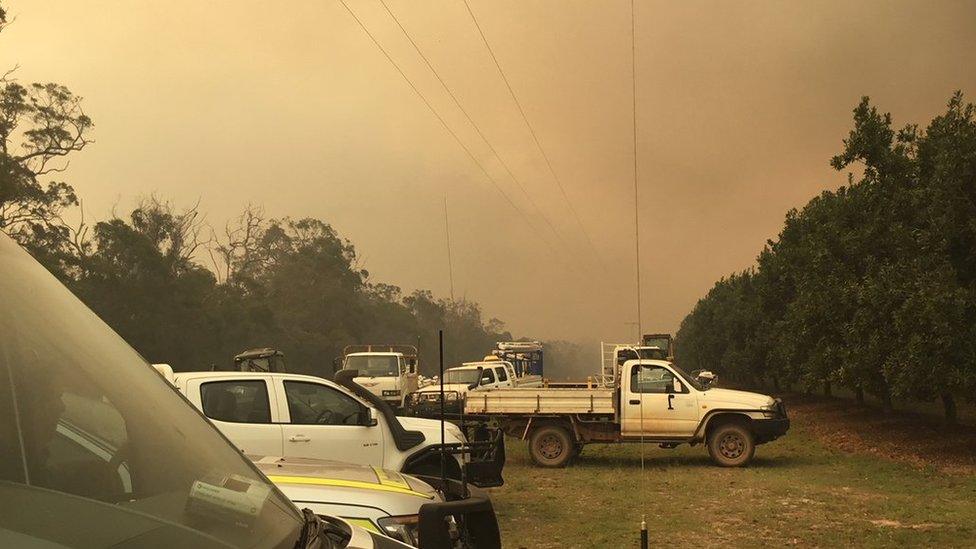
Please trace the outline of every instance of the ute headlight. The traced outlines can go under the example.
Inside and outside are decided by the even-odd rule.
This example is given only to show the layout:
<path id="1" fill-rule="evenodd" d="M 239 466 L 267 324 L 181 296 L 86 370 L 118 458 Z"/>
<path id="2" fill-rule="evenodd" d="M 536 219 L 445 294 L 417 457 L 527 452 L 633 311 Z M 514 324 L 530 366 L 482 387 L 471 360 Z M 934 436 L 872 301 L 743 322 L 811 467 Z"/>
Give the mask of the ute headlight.
<path id="1" fill-rule="evenodd" d="M 393 516 L 381 518 L 377 521 L 384 534 L 390 537 L 414 546 L 418 546 L 419 540 L 419 515 L 407 515 L 405 516 Z"/>

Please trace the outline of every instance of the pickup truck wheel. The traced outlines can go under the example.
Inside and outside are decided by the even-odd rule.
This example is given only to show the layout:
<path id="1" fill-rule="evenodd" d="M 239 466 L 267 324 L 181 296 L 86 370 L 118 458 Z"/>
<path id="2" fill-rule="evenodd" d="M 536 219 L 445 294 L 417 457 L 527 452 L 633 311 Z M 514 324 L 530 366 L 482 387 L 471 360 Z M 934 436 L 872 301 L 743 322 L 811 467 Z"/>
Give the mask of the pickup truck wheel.
<path id="1" fill-rule="evenodd" d="M 729 423 L 718 427 L 710 436 L 708 442 L 708 448 L 711 459 L 718 465 L 724 467 L 738 467 L 746 465 L 753 458 L 755 451 L 755 446 L 752 434 L 747 427 L 738 423 Z"/>
<path id="2" fill-rule="evenodd" d="M 556 426 L 547 426 L 534 430 L 530 440 L 530 454 L 534 463 L 539 466 L 556 468 L 566 466 L 574 454 L 574 444 L 569 434 L 564 428 Z"/>

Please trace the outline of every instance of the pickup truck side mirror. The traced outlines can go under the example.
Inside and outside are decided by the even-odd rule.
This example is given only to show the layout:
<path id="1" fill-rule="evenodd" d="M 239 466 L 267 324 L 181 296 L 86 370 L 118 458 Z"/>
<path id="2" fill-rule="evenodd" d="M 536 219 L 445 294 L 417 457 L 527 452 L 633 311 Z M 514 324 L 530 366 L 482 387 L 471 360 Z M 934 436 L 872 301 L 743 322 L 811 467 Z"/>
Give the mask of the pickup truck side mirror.
<path id="1" fill-rule="evenodd" d="M 378 420 L 376 416 L 376 410 L 373 408 L 365 408 L 361 415 L 362 420 L 361 425 L 370 427 L 378 425 Z"/>
<path id="2" fill-rule="evenodd" d="M 665 391 L 667 394 L 682 393 L 682 388 L 680 380 L 676 378 L 673 378 L 671 383 L 665 384 Z"/>

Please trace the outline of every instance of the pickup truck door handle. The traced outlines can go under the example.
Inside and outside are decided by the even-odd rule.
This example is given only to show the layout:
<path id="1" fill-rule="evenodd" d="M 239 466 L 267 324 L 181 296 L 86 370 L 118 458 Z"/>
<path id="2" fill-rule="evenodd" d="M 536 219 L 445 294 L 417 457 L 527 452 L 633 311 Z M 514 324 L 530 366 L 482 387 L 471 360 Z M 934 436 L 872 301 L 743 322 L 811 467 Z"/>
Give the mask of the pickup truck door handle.
<path id="1" fill-rule="evenodd" d="M 291 442 L 309 442 L 310 438 L 304 435 L 298 434 L 300 435 L 295 435 L 292 436 L 287 439 Z"/>
<path id="2" fill-rule="evenodd" d="M 640 400 L 634 399 L 630 400 L 629 399 L 629 404 L 634 405 L 638 405 L 640 404 Z"/>

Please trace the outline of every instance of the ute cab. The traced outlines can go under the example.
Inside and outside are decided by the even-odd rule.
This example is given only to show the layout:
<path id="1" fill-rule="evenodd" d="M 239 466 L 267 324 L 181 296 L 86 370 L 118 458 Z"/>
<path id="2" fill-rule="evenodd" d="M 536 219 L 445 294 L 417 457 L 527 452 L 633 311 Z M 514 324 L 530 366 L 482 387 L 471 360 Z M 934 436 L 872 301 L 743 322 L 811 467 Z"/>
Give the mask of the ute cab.
<path id="1" fill-rule="evenodd" d="M 461 366 L 451 368 L 445 371 L 443 388 L 445 404 L 445 414 L 457 415 L 463 408 L 465 399 L 469 391 L 478 391 L 519 387 L 538 387 L 542 385 L 542 377 L 535 375 L 518 375 L 516 368 L 511 362 L 500 360 L 496 355 L 489 355 L 482 361 L 465 363 Z M 404 404 L 405 410 L 412 415 L 423 417 L 440 418 L 440 404 L 441 384 L 435 383 L 422 388 L 406 397 Z"/>

